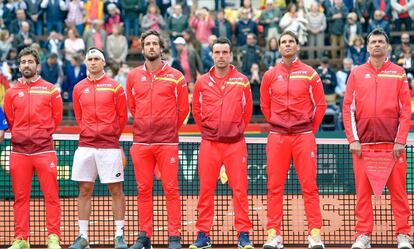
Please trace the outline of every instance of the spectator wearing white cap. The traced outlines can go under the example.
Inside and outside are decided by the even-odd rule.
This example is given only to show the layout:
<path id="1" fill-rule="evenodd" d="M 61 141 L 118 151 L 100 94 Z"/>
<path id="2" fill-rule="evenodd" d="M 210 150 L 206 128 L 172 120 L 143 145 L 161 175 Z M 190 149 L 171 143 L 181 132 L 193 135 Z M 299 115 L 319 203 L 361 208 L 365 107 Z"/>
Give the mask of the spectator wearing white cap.
<path id="1" fill-rule="evenodd" d="M 191 82 L 195 82 L 199 74 L 200 75 L 203 71 L 203 66 L 200 57 L 197 53 L 192 47 L 187 45 L 185 40 L 181 37 L 177 37 L 174 41 L 177 51 L 177 57 L 179 60 L 184 71 L 184 75 L 187 82 L 187 83 Z"/>

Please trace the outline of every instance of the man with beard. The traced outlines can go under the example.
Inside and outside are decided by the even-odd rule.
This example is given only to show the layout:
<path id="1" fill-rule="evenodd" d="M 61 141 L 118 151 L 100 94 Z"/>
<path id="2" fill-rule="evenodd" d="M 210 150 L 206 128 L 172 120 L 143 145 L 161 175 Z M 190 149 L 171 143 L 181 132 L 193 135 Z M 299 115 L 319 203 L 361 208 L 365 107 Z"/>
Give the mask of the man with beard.
<path id="1" fill-rule="evenodd" d="M 394 158 L 392 168 L 386 183 L 387 188 L 391 196 L 391 205 L 395 222 L 395 235 L 399 249 L 413 249 L 410 238 L 411 231 L 410 218 L 410 209 L 406 189 L 407 163 L 405 146 L 410 128 L 411 108 L 409 89 L 406 75 L 403 68 L 391 62 L 387 56 L 387 49 L 389 45 L 389 38 L 383 29 L 376 28 L 367 37 L 367 46 L 370 56 L 369 60 L 364 64 L 354 68 L 349 77 L 343 103 L 343 120 L 347 139 L 350 144 L 350 150 L 352 154 L 356 188 L 357 202 L 355 210 L 357 221 L 355 228 L 355 241 L 351 249 L 366 249 L 371 248 L 370 241 L 370 236 L 373 231 L 374 224 L 372 202 L 372 195 L 373 189 L 368 178 L 365 154 L 369 151 L 383 152 Z"/>
<path id="2" fill-rule="evenodd" d="M 94 188 L 95 179 L 99 175 L 100 182 L 107 185 L 112 197 L 112 208 L 116 232 L 114 238 L 115 249 L 124 249 L 128 248 L 123 237 L 125 209 L 125 199 L 122 187 L 124 176 L 122 158 L 122 151 L 119 144 L 119 139 L 128 119 L 125 92 L 120 84 L 106 75 L 104 70 L 105 62 L 104 52 L 95 47 L 91 47 L 86 54 L 85 61 L 89 76 L 76 84 L 73 90 L 73 107 L 76 119 L 80 129 L 79 145 L 74 155 L 72 171 L 72 180 L 79 182 L 78 217 L 79 235 L 69 249 L 80 249 L 89 248 L 88 233 L 88 228 L 91 209 L 91 198 Z"/>
<path id="3" fill-rule="evenodd" d="M 214 194 L 222 165 L 224 164 L 233 193 L 233 203 L 235 215 L 235 227 L 238 234 L 238 249 L 253 249 L 253 245 L 249 239 L 249 232 L 253 227 L 248 215 L 248 207 L 247 150 L 244 133 L 252 114 L 252 95 L 248 78 L 237 70 L 230 62 L 233 57 L 231 42 L 226 38 L 220 37 L 212 43 L 212 54 L 214 65 L 209 72 L 201 76 L 197 81 L 194 88 L 192 110 L 196 122 L 201 131 L 202 137 L 198 160 L 198 170 L 200 181 L 200 194 L 197 208 L 199 214 L 196 225 L 198 232 L 197 240 L 188 248 L 192 249 L 211 248 L 210 232 L 214 218 Z"/>
<path id="4" fill-rule="evenodd" d="M 270 125 L 270 129 L 266 151 L 267 157 L 267 172 L 268 182 L 267 187 L 268 191 L 267 198 L 267 222 L 268 238 L 262 248 L 267 249 L 279 249 L 283 248 L 281 233 L 281 226 L 283 215 L 283 195 L 286 178 L 293 158 L 294 166 L 300 182 L 304 199 L 304 205 L 308 226 L 308 240 L 310 249 L 323 249 L 324 245 L 321 239 L 320 232 L 322 224 L 318 190 L 316 182 L 316 172 L 317 146 L 315 140 L 315 136 L 321 123 L 327 107 L 321 80 L 313 68 L 301 62 L 297 56 L 299 49 L 298 37 L 293 31 L 284 31 L 279 38 L 279 50 L 283 59 L 273 68 L 264 74 L 260 91 L 260 101 L 261 109 L 267 121 Z"/>
<path id="5" fill-rule="evenodd" d="M 42 79 L 37 73 L 40 69 L 39 56 L 35 50 L 29 47 L 22 50 L 18 55 L 19 69 L 22 75 L 15 85 L 6 92 L 5 98 L 4 109 L 11 133 L 12 151 L 10 155 L 10 173 L 12 181 L 12 187 L 15 197 L 14 207 L 15 239 L 10 249 L 23 249 L 30 248 L 28 240 L 30 233 L 29 226 L 30 204 L 30 196 L 33 173 L 37 174 L 46 204 L 46 224 L 48 235 L 48 249 L 61 249 L 59 244 L 61 208 L 59 198 L 59 188 L 57 180 L 57 167 L 58 163 L 52 136 L 62 120 L 62 100 L 58 91 L 54 85 Z"/>
<path id="6" fill-rule="evenodd" d="M 149 30 L 141 35 L 141 39 L 145 63 L 141 66 L 132 70 L 127 77 L 127 95 L 128 105 L 134 118 L 133 143 L 130 152 L 134 166 L 135 175 L 138 188 L 138 199 L 139 235 L 131 249 L 151 249 L 151 244 L 153 213 L 152 195 L 154 170 L 159 170 L 166 199 L 168 218 L 169 249 L 181 249 L 181 206 L 178 185 L 178 131 L 189 112 L 187 84 L 181 72 L 169 66 L 167 62 L 161 60 L 161 52 L 164 48 L 164 44 L 158 32 L 154 30 Z"/>

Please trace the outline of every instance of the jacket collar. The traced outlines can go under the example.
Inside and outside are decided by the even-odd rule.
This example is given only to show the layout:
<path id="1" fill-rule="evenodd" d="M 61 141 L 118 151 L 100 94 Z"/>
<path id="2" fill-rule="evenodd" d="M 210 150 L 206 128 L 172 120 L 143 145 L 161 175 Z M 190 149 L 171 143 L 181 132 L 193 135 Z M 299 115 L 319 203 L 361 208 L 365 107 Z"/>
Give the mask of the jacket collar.
<path id="1" fill-rule="evenodd" d="M 28 82 L 23 79 L 24 78 L 19 78 L 18 81 L 20 84 L 25 85 L 29 85 L 29 84 L 30 83 L 30 85 L 36 84 L 39 82 L 40 82 L 41 76 L 37 75 L 39 76 L 34 80 L 33 80 L 30 82 L 28 83 Z"/>
<path id="2" fill-rule="evenodd" d="M 212 67 L 211 67 L 208 73 L 209 74 L 209 78 L 212 82 L 216 83 L 214 79 L 215 73 L 214 74 L 215 70 L 216 67 L 214 66 Z M 228 74 L 224 77 L 229 77 L 231 74 L 232 76 L 235 71 L 236 71 L 236 67 L 234 65 L 230 64 L 229 70 Z"/>

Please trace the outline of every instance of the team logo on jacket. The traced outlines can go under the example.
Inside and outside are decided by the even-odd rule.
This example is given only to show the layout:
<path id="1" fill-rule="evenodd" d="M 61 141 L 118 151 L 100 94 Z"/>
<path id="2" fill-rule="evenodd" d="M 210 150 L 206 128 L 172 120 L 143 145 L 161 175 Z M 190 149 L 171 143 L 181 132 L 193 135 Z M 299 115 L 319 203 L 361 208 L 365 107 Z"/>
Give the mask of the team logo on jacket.
<path id="1" fill-rule="evenodd" d="M 171 165 L 172 164 L 176 163 L 176 158 L 175 157 L 171 157 L 170 160 Z"/>
<path id="2" fill-rule="evenodd" d="M 212 87 L 214 85 L 212 84 L 214 83 L 210 82 L 209 81 L 208 86 Z"/>
<path id="3" fill-rule="evenodd" d="M 315 153 L 312 151 L 310 154 L 311 159 L 312 158 L 315 158 Z"/>
<path id="4" fill-rule="evenodd" d="M 279 74 L 277 77 L 278 82 L 279 81 L 283 80 L 283 76 Z"/>
<path id="5" fill-rule="evenodd" d="M 367 73 L 368 74 L 365 74 L 364 78 L 368 79 L 371 78 L 371 74 Z"/>
<path id="6" fill-rule="evenodd" d="M 22 92 L 19 92 L 18 96 L 21 97 L 22 97 L 24 96 L 24 92 L 20 91 Z"/>
<path id="7" fill-rule="evenodd" d="M 53 161 L 51 162 L 49 167 L 51 168 L 55 168 L 56 166 L 54 162 Z"/>
<path id="8" fill-rule="evenodd" d="M 141 79 L 141 81 L 146 81 L 147 80 L 146 76 L 142 76 Z"/>
<path id="9" fill-rule="evenodd" d="M 84 89 L 83 93 L 84 91 L 84 94 L 86 94 L 90 93 L 90 89 L 89 88 L 85 88 L 87 89 Z"/>
<path id="10" fill-rule="evenodd" d="M 399 159 L 399 163 L 404 163 L 404 158 L 401 156 Z"/>

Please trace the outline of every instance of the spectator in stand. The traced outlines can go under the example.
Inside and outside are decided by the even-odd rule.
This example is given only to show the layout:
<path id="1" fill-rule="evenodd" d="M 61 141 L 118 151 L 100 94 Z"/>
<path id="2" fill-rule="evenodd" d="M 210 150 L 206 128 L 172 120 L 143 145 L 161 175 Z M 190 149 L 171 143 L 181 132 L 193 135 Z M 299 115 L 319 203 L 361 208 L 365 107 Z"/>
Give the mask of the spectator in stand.
<path id="1" fill-rule="evenodd" d="M 82 80 L 87 77 L 87 73 L 86 66 L 83 62 L 82 57 L 78 54 L 74 54 L 71 58 L 70 63 L 67 64 L 65 69 L 65 73 L 66 77 L 61 87 L 63 100 L 65 102 L 72 102 L 72 97 L 73 89 L 76 84 Z"/>
<path id="2" fill-rule="evenodd" d="M 387 34 L 388 36 L 390 33 L 390 22 L 386 20 L 385 19 L 385 14 L 383 11 L 379 10 L 375 10 L 373 20 L 372 18 L 368 28 L 368 33 L 377 28 L 380 28 L 384 30 Z"/>
<path id="3" fill-rule="evenodd" d="M 40 7 L 44 9 L 45 16 L 46 14 L 47 32 L 49 33 L 53 30 L 54 30 L 59 33 L 62 33 L 63 29 L 63 22 L 65 15 L 65 11 L 67 10 L 67 6 L 64 0 L 43 0 Z"/>
<path id="4" fill-rule="evenodd" d="M 155 0 L 156 7 L 157 6 L 158 6 L 160 10 L 160 14 L 163 16 L 166 16 L 167 10 L 171 5 L 172 4 L 172 0 Z"/>
<path id="5" fill-rule="evenodd" d="M 337 46 L 339 50 L 339 58 L 343 58 L 344 56 L 344 39 L 343 41 L 344 27 L 346 22 L 347 14 L 348 16 L 348 11 L 347 7 L 343 4 L 342 0 L 334 0 L 334 5 L 328 10 L 327 14 L 328 28 L 330 39 L 330 46 Z M 337 52 L 336 51 L 332 53 L 332 58 L 338 58 Z"/>
<path id="6" fill-rule="evenodd" d="M 120 0 L 121 4 L 122 8 L 121 8 L 123 16 L 125 29 L 125 36 L 126 36 L 128 40 L 131 35 L 137 37 L 138 37 L 139 33 L 139 19 L 140 15 L 145 13 L 145 0 Z M 131 32 L 132 29 L 132 34 Z"/>
<path id="7" fill-rule="evenodd" d="M 348 47 L 347 53 L 347 57 L 352 59 L 354 65 L 361 65 L 365 63 L 367 61 L 368 57 L 368 53 L 366 48 L 364 45 L 364 39 L 360 36 L 355 36 L 350 47 Z"/>
<path id="8" fill-rule="evenodd" d="M 188 17 L 182 13 L 182 6 L 179 4 L 177 4 L 173 6 L 173 13 L 168 17 L 167 22 L 167 29 L 169 33 L 171 44 L 172 53 L 175 58 L 176 54 L 176 49 L 173 42 L 177 37 L 182 36 L 182 32 L 187 29 L 188 29 L 189 26 L 188 21 Z"/>
<path id="9" fill-rule="evenodd" d="M 193 48 L 197 53 L 197 54 L 201 55 L 201 48 L 202 46 L 200 41 L 195 38 L 195 34 L 194 33 L 191 29 L 187 29 L 182 32 L 183 36 L 182 35 L 182 39 L 183 37 L 187 45 Z"/>
<path id="10" fill-rule="evenodd" d="M 246 42 L 247 36 L 250 32 L 251 33 L 255 34 L 257 37 L 258 33 L 258 28 L 256 23 L 250 18 L 249 17 L 249 13 L 250 13 L 248 9 L 243 9 L 240 13 L 240 19 L 236 24 L 235 33 L 237 40 L 237 46 L 240 47 L 246 45 Z"/>
<path id="11" fill-rule="evenodd" d="M 259 17 L 259 13 L 253 6 L 251 0 L 245 0 L 241 3 L 238 15 L 240 19 L 241 15 L 242 17 L 242 12 L 245 11 L 249 12 L 248 13 L 248 18 L 251 19 L 256 22 L 256 21 Z"/>
<path id="12" fill-rule="evenodd" d="M 63 72 L 61 67 L 58 62 L 58 55 L 55 53 L 51 53 L 48 57 L 47 61 L 41 64 L 40 72 L 40 76 L 45 80 L 55 85 L 56 88 L 61 92 L 61 88 L 63 80 Z"/>
<path id="13" fill-rule="evenodd" d="M 21 24 L 21 28 L 17 35 L 15 36 L 14 41 L 14 47 L 17 48 L 18 51 L 22 50 L 22 49 L 31 45 L 36 42 L 37 42 L 37 40 L 36 36 L 32 33 L 30 31 L 30 25 L 27 21 L 23 21 Z"/>
<path id="14" fill-rule="evenodd" d="M 178 56 L 180 63 L 185 73 L 184 74 L 185 79 L 187 83 L 191 82 L 195 82 L 199 76 L 203 71 L 203 66 L 200 57 L 196 51 L 190 46 L 186 45 L 186 41 L 181 37 L 179 37 L 174 40 L 174 44 L 176 45 Z"/>
<path id="15" fill-rule="evenodd" d="M 2 20 L 3 21 L 2 26 L 7 27 L 9 27 L 9 25 L 12 19 L 12 14 L 9 8 L 7 8 L 6 4 L 3 2 L 6 0 L 0 0 L 0 20 Z M 2 28 L 3 30 L 3 27 Z"/>
<path id="16" fill-rule="evenodd" d="M 126 88 L 126 82 L 128 73 L 132 70 L 131 69 L 126 63 L 121 63 L 118 71 L 114 78 L 114 80 L 120 83 L 125 90 Z M 129 114 L 128 112 L 128 116 L 131 116 L 130 112 Z"/>
<path id="17" fill-rule="evenodd" d="M 267 45 L 267 49 L 264 54 L 264 62 L 265 70 L 269 70 L 276 65 L 276 63 L 277 59 L 281 58 L 281 55 L 279 51 L 278 52 L 277 38 L 275 37 L 271 37 L 273 38 L 270 38 Z"/>
<path id="18" fill-rule="evenodd" d="M 373 0 L 374 9 L 382 11 L 384 13 L 384 17 L 383 17 L 386 21 L 390 22 L 392 16 L 391 15 L 391 1 L 389 0 Z"/>
<path id="19" fill-rule="evenodd" d="M 413 51 L 410 46 L 405 46 L 403 47 L 402 47 L 400 55 L 397 61 L 397 64 L 404 68 L 407 75 L 409 74 L 413 75 L 414 71 L 414 60 L 413 55 L 414 57 Z"/>
<path id="20" fill-rule="evenodd" d="M 40 62 L 41 63 L 45 62 L 47 60 L 47 56 L 44 51 L 40 46 L 39 43 L 33 43 L 30 47 L 34 49 L 38 54 Z"/>
<path id="21" fill-rule="evenodd" d="M 214 62 L 212 56 L 212 51 L 211 49 L 214 42 L 217 38 L 215 35 L 210 35 L 208 39 L 208 46 L 205 46 L 201 48 L 201 60 L 203 65 L 203 69 L 204 69 L 203 73 L 207 73 L 211 68 L 214 64 Z"/>
<path id="22" fill-rule="evenodd" d="M 167 19 L 167 26 L 171 41 L 175 40 L 176 37 L 182 36 L 182 32 L 187 29 L 188 29 L 189 26 L 188 21 L 188 17 L 183 14 L 182 11 L 182 7 L 180 4 L 176 4 L 173 8 L 173 12 L 171 16 Z"/>
<path id="23" fill-rule="evenodd" d="M 17 50 L 14 46 L 13 48 L 11 48 L 6 58 L 6 61 L 11 71 L 11 76 L 12 74 L 11 81 L 13 82 L 17 80 L 21 75 L 19 71 L 19 64 L 17 58 L 18 55 Z"/>
<path id="24" fill-rule="evenodd" d="M 175 57 L 172 56 L 169 49 L 166 48 L 165 47 L 162 55 L 163 57 L 162 59 L 166 61 L 171 67 L 176 69 L 182 73 L 184 76 L 185 72 L 181 65 L 179 60 Z"/>
<path id="25" fill-rule="evenodd" d="M 84 17 L 85 19 L 84 12 L 84 2 L 81 0 L 66 0 L 67 16 L 65 22 L 68 27 L 75 27 L 79 34 L 83 36 L 84 26 Z"/>
<path id="26" fill-rule="evenodd" d="M 252 94 L 253 106 L 253 115 L 259 115 L 261 114 L 260 107 L 260 90 L 261 78 L 259 65 L 257 63 L 253 63 L 250 70 L 250 75 L 249 80 Z"/>
<path id="27" fill-rule="evenodd" d="M 84 34 L 84 38 L 83 39 L 85 42 L 86 49 L 88 49 L 92 47 L 95 47 L 100 49 L 105 50 L 106 46 L 107 35 L 105 31 L 102 27 L 102 21 L 98 20 L 94 20 L 92 23 L 92 28 L 87 30 Z"/>
<path id="28" fill-rule="evenodd" d="M 217 13 L 217 16 L 215 20 L 215 24 L 213 30 L 213 34 L 217 37 L 225 37 L 229 39 L 230 40 L 232 40 L 233 31 L 232 24 L 225 18 L 225 14 L 223 10 L 219 10 Z"/>
<path id="29" fill-rule="evenodd" d="M 304 16 L 298 13 L 297 5 L 293 3 L 289 3 L 287 7 L 287 12 L 285 13 L 280 21 L 279 25 L 283 32 L 284 31 L 293 31 L 298 36 L 300 45 L 304 45 L 307 41 L 307 21 L 304 17 Z"/>
<path id="30" fill-rule="evenodd" d="M 89 0 L 84 3 L 85 14 L 85 18 L 87 27 L 85 28 L 88 28 L 93 25 L 94 22 L 99 21 L 103 24 L 104 18 L 104 4 L 103 0 Z"/>
<path id="31" fill-rule="evenodd" d="M 274 1 L 272 0 L 266 0 L 266 9 L 262 11 L 261 16 L 260 14 L 259 24 L 263 26 L 264 28 L 264 35 L 267 42 L 270 38 L 274 37 L 278 38 L 280 34 L 278 29 L 278 25 L 280 20 L 282 16 L 282 13 L 279 8 L 274 6 Z"/>
<path id="32" fill-rule="evenodd" d="M 26 0 L 25 2 L 27 6 L 26 13 L 29 17 L 31 22 L 35 24 L 35 33 L 38 37 L 39 36 L 43 34 L 43 26 L 44 22 L 43 17 L 43 10 L 40 5 L 41 5 L 42 0 Z"/>
<path id="33" fill-rule="evenodd" d="M 208 38 L 212 33 L 212 28 L 213 30 L 215 24 L 213 15 L 210 14 L 208 9 L 207 8 L 203 8 L 196 11 L 194 17 L 193 15 L 190 19 L 190 27 L 194 29 L 196 38 L 200 41 L 203 46 L 207 46 L 208 44 Z"/>
<path id="34" fill-rule="evenodd" d="M 362 26 L 362 29 L 364 33 L 367 32 L 370 20 L 372 17 L 374 11 L 373 0 L 356 0 L 355 3 L 355 11 L 357 14 L 360 22 Z"/>
<path id="35" fill-rule="evenodd" d="M 343 99 L 346 89 L 346 84 L 352 68 L 353 66 L 353 62 L 351 58 L 344 58 L 343 61 L 343 68 L 336 73 L 337 85 L 335 89 L 335 93 L 336 93 L 339 100 L 339 106 L 342 113 L 342 107 Z"/>
<path id="36" fill-rule="evenodd" d="M 325 14 L 322 12 L 320 12 L 320 6 L 318 2 L 314 1 L 311 5 L 311 10 L 306 15 L 308 34 L 308 46 L 311 47 L 319 47 L 319 48 L 324 46 L 325 32 L 327 26 Z M 323 49 L 317 49 L 316 53 L 318 58 L 322 58 Z M 310 51 L 309 56 L 310 60 L 315 58 L 315 51 Z"/>
<path id="37" fill-rule="evenodd" d="M 114 24 L 112 27 L 112 34 L 108 37 L 107 42 L 107 55 L 110 63 L 115 63 L 119 65 L 125 62 L 128 52 L 128 43 L 126 38 L 122 33 L 122 26 L 118 24 Z"/>
<path id="38" fill-rule="evenodd" d="M 412 21 L 411 16 L 413 16 L 414 14 L 414 1 L 404 0 L 391 0 L 392 16 L 393 21 L 394 19 L 395 26 L 395 30 L 397 31 L 401 31 L 401 24 L 404 24 L 406 32 L 407 31 L 411 31 L 412 29 Z"/>
<path id="39" fill-rule="evenodd" d="M 344 28 L 344 42 L 347 47 L 350 46 L 352 46 L 354 38 L 357 36 L 361 36 L 362 34 L 362 27 L 360 23 L 358 21 L 357 14 L 354 12 L 350 12 L 347 17 L 347 21 Z"/>
<path id="40" fill-rule="evenodd" d="M 23 22 L 27 22 L 28 23 L 30 28 L 34 26 L 33 25 L 32 23 L 27 17 L 24 10 L 22 9 L 17 9 L 15 13 L 16 13 L 16 18 L 11 21 L 9 28 L 10 32 L 15 35 L 19 33 L 21 30 L 21 26 Z M 31 32 L 32 32 L 32 30 L 28 30 Z"/>
<path id="41" fill-rule="evenodd" d="M 112 4 L 107 5 L 107 9 L 109 14 L 105 19 L 105 24 L 104 24 L 107 35 L 113 34 L 112 33 L 112 29 L 113 25 L 118 24 L 122 26 L 123 26 L 123 22 L 121 18 L 121 13 L 120 11 L 115 4 L 111 3 Z"/>
<path id="42" fill-rule="evenodd" d="M 0 33 L 0 60 L 3 61 L 4 61 L 9 51 L 12 47 L 12 43 L 14 39 L 14 36 L 10 34 L 8 30 L 1 30 Z"/>
<path id="43" fill-rule="evenodd" d="M 241 72 L 248 77 L 252 76 L 251 75 L 251 67 L 253 63 L 260 64 L 262 57 L 262 56 L 260 48 L 257 44 L 256 34 L 250 33 L 247 36 L 247 44 L 240 48 L 239 54 L 238 52 L 239 58 L 239 65 L 241 69 Z"/>
<path id="44" fill-rule="evenodd" d="M 0 71 L 0 107 L 3 108 L 4 103 L 4 99 L 6 91 L 10 88 L 10 84 L 7 78 Z"/>
<path id="45" fill-rule="evenodd" d="M 224 10 L 226 5 L 225 0 L 215 0 L 215 11 L 217 12 L 221 10 Z"/>
<path id="46" fill-rule="evenodd" d="M 143 16 L 141 23 L 142 30 L 143 32 L 149 30 L 155 30 L 158 32 L 166 27 L 166 23 L 164 19 L 160 13 L 160 11 L 157 5 L 152 4 L 148 4 L 147 14 Z"/>
<path id="47" fill-rule="evenodd" d="M 74 55 L 85 50 L 85 44 L 82 38 L 80 38 L 79 34 L 76 28 L 72 27 L 68 29 L 67 37 L 64 42 L 65 59 L 70 62 L 73 56 Z"/>
<path id="48" fill-rule="evenodd" d="M 402 57 L 404 49 L 406 51 L 409 49 L 407 48 L 408 46 L 410 51 L 414 51 L 414 45 L 410 43 L 410 37 L 409 33 L 405 32 L 403 32 L 400 37 L 400 42 L 401 44 L 396 45 L 393 54 L 393 59 L 397 64 L 398 59 Z"/>
<path id="49" fill-rule="evenodd" d="M 54 31 L 51 31 L 46 45 L 47 51 L 49 54 L 54 53 L 58 55 L 58 59 L 60 64 L 62 64 L 62 51 L 64 47 L 63 37 L 61 34 Z"/>
<path id="50" fill-rule="evenodd" d="M 324 56 L 321 60 L 321 64 L 317 69 L 316 71 L 319 75 L 322 82 L 325 95 L 325 97 L 327 104 L 337 105 L 336 104 L 336 96 L 335 89 L 337 85 L 337 81 L 335 72 L 334 70 L 330 68 L 330 62 L 329 58 L 325 57 Z"/>

